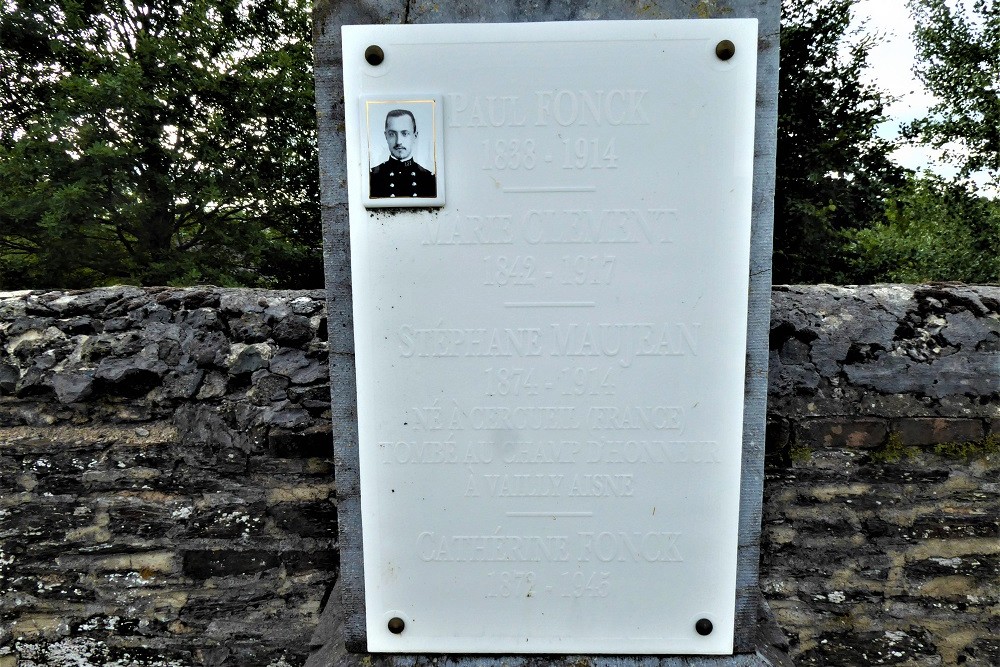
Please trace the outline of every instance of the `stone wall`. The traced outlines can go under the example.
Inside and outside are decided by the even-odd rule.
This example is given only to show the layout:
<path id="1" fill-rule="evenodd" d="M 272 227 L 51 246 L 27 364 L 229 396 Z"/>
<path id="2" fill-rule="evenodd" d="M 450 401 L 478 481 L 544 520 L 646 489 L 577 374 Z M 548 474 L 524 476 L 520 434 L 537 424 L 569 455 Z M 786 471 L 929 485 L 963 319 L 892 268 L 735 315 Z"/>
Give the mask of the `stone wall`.
<path id="1" fill-rule="evenodd" d="M 113 288 L 75 293 L 44 292 L 0 294 L 0 666 L 68 665 L 295 665 L 304 662 L 311 633 L 337 572 L 336 519 L 330 437 L 326 329 L 322 292 L 286 293 L 242 290 Z"/>
<path id="2" fill-rule="evenodd" d="M 42 291 L 0 294 L 0 667 L 47 665 L 300 665 L 328 636 L 312 635 L 337 576 L 335 485 L 331 459 L 326 326 L 321 292 L 124 288 L 77 292 Z M 1000 288 L 951 286 L 820 287 L 775 288 L 772 313 L 768 467 L 761 579 L 799 665 L 1000 665 L 1000 418 Z"/>
<path id="3" fill-rule="evenodd" d="M 853 288 L 777 288 L 773 292 L 769 413 L 770 466 L 765 486 L 762 587 L 800 665 L 1000 665 L 1000 408 L 1000 288 L 949 286 L 877 286 Z"/>

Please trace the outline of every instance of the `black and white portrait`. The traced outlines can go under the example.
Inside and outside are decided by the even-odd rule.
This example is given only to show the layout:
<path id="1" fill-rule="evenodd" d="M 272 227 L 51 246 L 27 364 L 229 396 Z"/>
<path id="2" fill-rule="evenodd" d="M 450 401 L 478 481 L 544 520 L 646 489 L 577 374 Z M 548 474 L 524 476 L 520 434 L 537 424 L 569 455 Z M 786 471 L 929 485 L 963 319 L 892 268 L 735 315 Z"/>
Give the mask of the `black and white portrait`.
<path id="1" fill-rule="evenodd" d="M 440 102 L 436 97 L 395 99 L 373 98 L 364 99 L 364 113 L 367 131 L 368 159 L 368 187 L 366 205 L 370 207 L 436 207 L 444 204 L 442 169 Z"/>

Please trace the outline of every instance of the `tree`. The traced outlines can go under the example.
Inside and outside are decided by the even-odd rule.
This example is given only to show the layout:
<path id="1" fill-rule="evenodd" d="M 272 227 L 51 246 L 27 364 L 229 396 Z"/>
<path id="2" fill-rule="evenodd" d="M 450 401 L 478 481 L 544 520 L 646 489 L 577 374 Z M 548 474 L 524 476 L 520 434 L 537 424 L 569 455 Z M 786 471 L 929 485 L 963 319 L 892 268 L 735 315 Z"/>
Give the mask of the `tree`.
<path id="1" fill-rule="evenodd" d="M 904 180 L 903 171 L 888 158 L 892 144 L 876 135 L 876 127 L 885 120 L 886 97 L 874 86 L 861 81 L 873 37 L 857 38 L 848 33 L 851 9 L 857 0 L 783 0 L 780 66 L 774 254 L 774 282 L 851 282 L 854 263 L 846 249 L 850 232 L 882 218 L 885 197 Z"/>
<path id="2" fill-rule="evenodd" d="M 912 177 L 887 204 L 885 221 L 857 232 L 854 236 L 854 249 L 859 260 L 858 275 L 865 281 L 918 282 L 955 280 L 971 283 L 999 282 L 1000 278 L 1000 204 L 994 200 L 978 195 L 966 184 L 947 181 L 939 177 L 927 174 Z"/>
<path id="3" fill-rule="evenodd" d="M 0 110 L 0 286 L 83 286 L 121 282 L 148 284 L 211 282 L 222 284 L 267 284 L 290 271 L 312 286 L 320 284 L 319 204 L 309 18 L 306 0 L 190 0 L 181 4 L 150 0 L 2 0 L 0 15 Z"/>
<path id="4" fill-rule="evenodd" d="M 1000 3 L 993 0 L 975 0 L 970 3 L 948 3 L 943 0 L 910 0 L 909 5 L 916 24 L 914 39 L 917 50 L 916 74 L 930 93 L 939 98 L 927 117 L 918 120 L 906 127 L 905 136 L 944 150 L 945 157 L 958 165 L 964 178 L 980 170 L 990 171 L 995 183 L 1000 177 Z"/>

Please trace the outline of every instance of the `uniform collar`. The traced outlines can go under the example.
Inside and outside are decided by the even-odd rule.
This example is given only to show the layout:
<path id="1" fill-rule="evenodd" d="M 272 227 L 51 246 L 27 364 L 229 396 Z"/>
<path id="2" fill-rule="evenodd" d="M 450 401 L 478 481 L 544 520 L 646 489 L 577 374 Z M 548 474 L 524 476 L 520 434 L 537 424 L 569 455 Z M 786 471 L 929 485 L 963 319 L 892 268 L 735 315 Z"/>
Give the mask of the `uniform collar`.
<path id="1" fill-rule="evenodd" d="M 398 165 L 402 167 L 411 167 L 414 163 L 412 158 L 402 161 L 390 155 L 390 164 L 394 166 Z"/>

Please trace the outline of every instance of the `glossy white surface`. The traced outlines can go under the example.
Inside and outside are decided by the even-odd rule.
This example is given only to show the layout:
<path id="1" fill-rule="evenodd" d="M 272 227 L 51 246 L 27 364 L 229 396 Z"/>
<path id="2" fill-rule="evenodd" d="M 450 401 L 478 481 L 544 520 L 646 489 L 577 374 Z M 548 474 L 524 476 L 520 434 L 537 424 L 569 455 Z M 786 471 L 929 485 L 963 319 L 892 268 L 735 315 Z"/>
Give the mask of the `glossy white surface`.
<path id="1" fill-rule="evenodd" d="M 370 651 L 471 653 L 728 654 L 732 651 L 748 280 L 756 44 L 755 20 L 344 27 L 344 69 L 368 642 Z M 365 209 L 369 131 L 360 117 L 364 99 L 440 95 L 447 201 L 441 209 Z M 383 47 L 386 60 L 376 68 L 364 62 L 364 51 L 372 43 Z M 724 38 L 736 43 L 736 57 L 721 62 L 715 47 Z M 701 637 L 693 626 L 701 617 L 712 620 L 714 632 Z M 386 629 L 394 616 L 406 622 L 400 635 Z"/>

